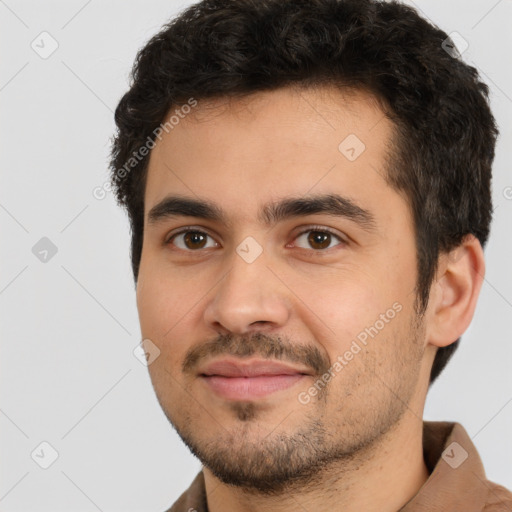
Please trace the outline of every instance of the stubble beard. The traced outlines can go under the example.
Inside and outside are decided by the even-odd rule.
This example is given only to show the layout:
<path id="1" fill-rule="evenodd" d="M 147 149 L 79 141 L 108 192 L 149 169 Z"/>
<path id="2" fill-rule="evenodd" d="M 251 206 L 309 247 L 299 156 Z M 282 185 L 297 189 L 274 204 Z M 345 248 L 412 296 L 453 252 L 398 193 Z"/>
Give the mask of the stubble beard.
<path id="1" fill-rule="evenodd" d="M 374 399 L 359 395 L 359 409 L 351 409 L 333 428 L 333 418 L 327 416 L 328 407 L 333 408 L 333 399 L 329 397 L 337 379 L 330 382 L 319 393 L 310 409 L 293 432 L 286 432 L 277 424 L 274 429 L 263 430 L 259 421 L 262 411 L 256 402 L 234 402 L 230 404 L 231 412 L 237 421 L 236 427 L 229 431 L 218 424 L 216 433 L 206 440 L 201 438 L 200 430 L 207 431 L 207 427 L 201 428 L 188 412 L 176 422 L 166 413 L 171 423 L 183 441 L 197 458 L 223 483 L 237 487 L 247 493 L 274 496 L 314 487 L 336 475 L 337 481 L 346 472 L 355 470 L 375 454 L 380 443 L 397 428 L 406 411 L 416 385 L 422 351 L 418 345 L 407 354 L 401 356 L 394 373 L 396 379 L 390 387 L 379 378 L 374 380 L 376 386 L 380 382 L 388 391 Z M 417 323 L 409 333 L 409 342 L 416 346 L 421 336 L 420 327 Z M 353 385 L 352 390 L 364 385 L 369 373 L 363 373 Z M 365 361 L 371 366 L 378 367 L 377 361 Z M 305 411 L 302 405 L 290 414 Z M 343 415 L 343 404 L 335 408 Z M 353 391 L 348 391 L 345 396 L 350 396 Z"/>

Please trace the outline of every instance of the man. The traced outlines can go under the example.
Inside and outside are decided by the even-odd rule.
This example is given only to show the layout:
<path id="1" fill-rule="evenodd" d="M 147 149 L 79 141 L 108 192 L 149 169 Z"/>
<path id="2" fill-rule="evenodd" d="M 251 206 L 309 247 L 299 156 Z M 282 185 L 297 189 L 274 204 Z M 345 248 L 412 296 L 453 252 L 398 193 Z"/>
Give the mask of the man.
<path id="1" fill-rule="evenodd" d="M 141 327 L 152 382 L 163 411 L 188 447 L 202 461 L 203 469 L 170 511 L 420 511 L 512 511 L 512 493 L 486 479 L 481 461 L 465 429 L 456 423 L 422 421 L 426 393 L 452 354 L 473 316 L 485 269 L 483 253 L 491 219 L 490 179 L 497 129 L 487 101 L 487 90 L 474 69 L 462 62 L 447 35 L 402 4 L 369 0 L 206 0 L 186 10 L 147 44 L 137 56 L 133 83 L 116 110 L 117 133 L 112 152 L 112 180 L 120 203 L 128 209 L 132 227 L 132 259 Z"/>

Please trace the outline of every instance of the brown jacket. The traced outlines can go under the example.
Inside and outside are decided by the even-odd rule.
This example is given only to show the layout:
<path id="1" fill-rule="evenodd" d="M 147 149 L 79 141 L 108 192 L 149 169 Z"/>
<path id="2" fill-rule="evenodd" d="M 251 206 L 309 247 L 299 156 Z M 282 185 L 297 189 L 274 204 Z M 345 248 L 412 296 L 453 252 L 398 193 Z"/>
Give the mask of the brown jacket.
<path id="1" fill-rule="evenodd" d="M 512 512 L 512 493 L 505 488 L 487 480 L 481 460 L 474 445 L 463 427 L 457 423 L 424 421 L 423 438 L 424 459 L 430 474 L 429 478 L 414 497 L 401 508 L 399 512 Z M 199 472 L 189 488 L 180 497 L 167 512 L 208 512 L 203 472 Z"/>

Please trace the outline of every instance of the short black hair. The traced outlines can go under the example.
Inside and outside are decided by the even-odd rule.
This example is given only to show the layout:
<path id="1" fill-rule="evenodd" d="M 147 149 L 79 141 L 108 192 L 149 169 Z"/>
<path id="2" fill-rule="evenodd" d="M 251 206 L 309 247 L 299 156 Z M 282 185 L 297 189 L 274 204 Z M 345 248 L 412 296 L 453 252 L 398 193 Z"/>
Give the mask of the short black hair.
<path id="1" fill-rule="evenodd" d="M 394 128 L 392 157 L 388 165 L 386 178 L 390 186 L 403 193 L 410 205 L 415 226 L 418 274 L 416 291 L 418 314 L 425 312 L 440 254 L 459 246 L 466 235 L 473 234 L 484 247 L 488 237 L 492 215 L 491 170 L 498 130 L 489 106 L 487 85 L 480 81 L 477 70 L 462 61 L 447 34 L 421 17 L 415 9 L 395 1 L 363 0 L 204 0 L 187 8 L 172 20 L 139 51 L 133 69 L 130 87 L 117 106 L 115 114 L 117 132 L 113 139 L 110 167 L 113 186 L 119 203 L 127 209 L 132 229 L 131 255 L 133 274 L 137 281 L 143 241 L 145 181 L 149 156 L 139 156 L 140 148 L 154 142 L 159 127 L 172 107 L 203 99 L 222 97 L 237 97 L 288 86 L 305 87 L 333 85 L 342 89 L 365 89 L 378 100 Z M 451 345 L 438 349 L 430 375 L 430 384 L 436 379 L 461 341 L 456 339 Z"/>

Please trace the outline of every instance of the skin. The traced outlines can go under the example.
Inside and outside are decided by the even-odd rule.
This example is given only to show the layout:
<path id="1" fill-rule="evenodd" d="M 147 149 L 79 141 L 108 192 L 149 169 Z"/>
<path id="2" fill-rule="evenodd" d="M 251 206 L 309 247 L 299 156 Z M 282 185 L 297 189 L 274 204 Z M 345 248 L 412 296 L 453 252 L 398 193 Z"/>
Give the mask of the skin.
<path id="1" fill-rule="evenodd" d="M 305 510 L 396 511 L 416 494 L 429 476 L 422 456 L 422 417 L 432 363 L 438 347 L 453 343 L 470 324 L 484 272 L 483 254 L 478 241 L 470 235 L 454 253 L 441 256 L 425 314 L 418 318 L 415 308 L 417 271 L 413 221 L 406 198 L 388 185 L 384 177 L 393 127 L 370 94 L 324 87 L 299 91 L 289 87 L 240 99 L 204 101 L 157 143 L 150 156 L 145 194 L 145 233 L 136 295 L 143 338 L 150 339 L 161 352 L 148 369 L 162 409 L 185 442 L 203 463 L 209 511 L 257 511 Z M 202 366 L 223 356 L 276 359 L 270 355 L 275 347 L 282 347 L 281 360 L 311 372 L 291 387 L 261 398 L 243 401 L 229 400 L 214 393 L 196 373 Z M 371 232 L 353 219 L 320 213 L 286 219 L 267 225 L 258 217 L 263 205 L 288 197 L 306 197 L 334 193 L 347 197 L 375 218 Z M 224 221 L 179 215 L 148 222 L 149 211 L 169 195 L 213 202 L 224 211 Z M 316 396 L 309 391 L 322 373 L 347 352 L 358 335 L 382 317 L 395 303 L 401 310 L 348 361 Z M 367 147 L 353 162 L 338 150 L 339 143 L 354 133 Z M 235 251 L 246 237 L 252 237 L 264 251 L 250 264 Z M 307 236 L 324 228 L 334 231 L 325 250 Z M 210 235 L 199 240 L 173 234 L 186 227 Z M 193 354 L 196 362 L 184 371 L 182 365 Z M 306 394 L 311 398 L 306 404 L 298 399 Z"/>

